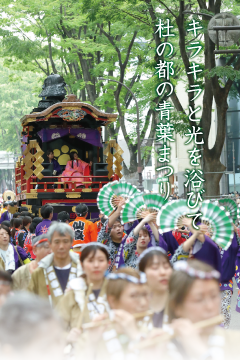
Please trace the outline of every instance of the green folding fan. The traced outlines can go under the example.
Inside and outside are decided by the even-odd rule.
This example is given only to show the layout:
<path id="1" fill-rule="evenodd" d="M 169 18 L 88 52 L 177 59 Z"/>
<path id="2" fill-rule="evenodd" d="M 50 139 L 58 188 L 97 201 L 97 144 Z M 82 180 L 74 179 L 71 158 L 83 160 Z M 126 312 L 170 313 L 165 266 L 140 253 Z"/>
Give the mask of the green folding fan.
<path id="1" fill-rule="evenodd" d="M 122 224 L 134 221 L 141 218 L 141 212 L 145 210 L 146 210 L 146 206 L 144 202 L 143 195 L 142 193 L 138 193 L 140 194 L 136 194 L 129 198 L 125 203 L 121 212 L 121 216 Z"/>
<path id="2" fill-rule="evenodd" d="M 116 198 L 116 196 L 112 190 L 111 186 L 111 183 L 108 183 L 101 188 L 98 193 L 97 200 L 98 207 L 99 209 L 104 215 L 109 216 L 116 207 L 116 205 L 114 202 L 114 201 Z"/>
<path id="3" fill-rule="evenodd" d="M 190 209 L 187 205 L 187 204 L 186 200 L 182 199 L 178 200 L 176 200 L 168 202 L 167 204 L 163 205 L 157 216 L 157 224 L 160 228 L 160 232 L 162 233 L 170 231 L 179 228 L 183 226 L 182 221 L 183 218 L 188 214 L 192 214 L 196 213 L 197 209 Z"/>
<path id="4" fill-rule="evenodd" d="M 201 215 L 202 222 L 209 226 L 211 238 L 216 244 L 226 251 L 231 244 L 233 236 L 233 224 L 232 219 L 227 216 L 225 212 L 225 207 L 220 207 L 208 201 L 203 201 L 201 208 L 202 217 Z"/>
<path id="5" fill-rule="evenodd" d="M 166 202 L 166 201 L 161 195 L 152 193 L 148 193 L 143 195 L 144 202 L 147 208 L 149 209 L 153 209 L 157 211 L 159 211 Z"/>
<path id="6" fill-rule="evenodd" d="M 111 188 L 115 195 L 120 197 L 127 198 L 128 198 L 136 194 L 141 192 L 137 189 L 137 187 L 129 183 L 125 182 L 121 182 L 116 180 L 111 183 L 110 184 Z"/>
<path id="7" fill-rule="evenodd" d="M 238 215 L 238 207 L 234 200 L 227 198 L 225 199 L 221 199 L 218 201 L 220 205 L 224 207 L 226 212 L 227 212 L 227 216 L 228 214 L 232 219 L 234 223 L 236 222 Z"/>

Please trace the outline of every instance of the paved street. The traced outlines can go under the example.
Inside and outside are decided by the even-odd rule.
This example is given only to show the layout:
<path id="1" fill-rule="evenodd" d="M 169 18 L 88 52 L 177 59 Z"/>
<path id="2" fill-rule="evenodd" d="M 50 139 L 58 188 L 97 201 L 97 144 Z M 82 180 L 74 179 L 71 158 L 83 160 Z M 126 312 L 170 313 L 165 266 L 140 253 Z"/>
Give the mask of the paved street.
<path id="1" fill-rule="evenodd" d="M 232 304 L 231 308 L 232 316 L 231 320 L 230 329 L 240 330 L 240 313 L 239 313 L 235 311 L 237 298 L 237 285 L 234 278 L 234 288 L 232 300 Z"/>

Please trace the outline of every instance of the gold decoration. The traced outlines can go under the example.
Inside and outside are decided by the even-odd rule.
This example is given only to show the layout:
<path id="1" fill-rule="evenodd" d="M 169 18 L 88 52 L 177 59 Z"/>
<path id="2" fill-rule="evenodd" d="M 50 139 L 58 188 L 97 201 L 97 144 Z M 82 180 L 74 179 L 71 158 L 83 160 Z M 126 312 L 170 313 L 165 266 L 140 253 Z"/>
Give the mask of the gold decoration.
<path id="1" fill-rule="evenodd" d="M 82 188 L 82 192 L 92 192 L 92 189 L 88 188 L 84 188 L 83 190 Z"/>
<path id="2" fill-rule="evenodd" d="M 73 206 L 72 208 L 72 212 L 74 212 L 75 214 L 76 210 L 76 206 Z"/>
<path id="3" fill-rule="evenodd" d="M 25 205 L 27 204 L 23 205 L 28 208 L 28 212 L 32 213 L 32 205 Z"/>
<path id="4" fill-rule="evenodd" d="M 69 147 L 67 145 L 63 145 L 61 148 L 61 151 L 64 153 L 68 153 L 69 151 Z"/>
<path id="5" fill-rule="evenodd" d="M 59 149 L 54 149 L 53 152 L 55 157 L 59 157 L 61 153 Z"/>
<path id="6" fill-rule="evenodd" d="M 107 147 L 104 151 L 104 155 L 108 156 L 107 157 L 106 161 L 108 164 L 107 168 L 108 172 L 108 178 L 110 179 L 113 174 L 113 164 L 116 165 L 115 172 L 119 177 L 121 180 L 122 176 L 121 172 L 122 168 L 121 164 L 123 160 L 123 159 L 121 155 L 123 154 L 123 150 L 121 148 L 116 142 L 116 140 L 110 140 Z M 115 149 L 115 153 L 113 155 L 111 152 L 111 148 L 113 148 Z M 115 157 L 115 158 L 114 164 L 113 162 L 113 157 Z"/>
<path id="7" fill-rule="evenodd" d="M 17 161 L 16 164 L 16 168 L 20 168 L 21 166 L 21 161 L 22 157 L 20 156 L 19 156 Z"/>
<path id="8" fill-rule="evenodd" d="M 75 136 L 73 135 L 69 135 L 69 138 L 75 138 Z"/>
<path id="9" fill-rule="evenodd" d="M 36 193 L 26 193 L 26 199 L 37 199 L 38 198 L 38 194 Z"/>
<path id="10" fill-rule="evenodd" d="M 54 189 L 54 192 L 58 193 L 62 193 L 66 191 L 63 189 Z"/>
<path id="11" fill-rule="evenodd" d="M 2 197 L 4 201 L 6 201 L 11 200 L 11 201 L 15 200 L 16 196 L 16 195 L 13 191 L 9 190 L 7 190 L 3 193 Z M 10 196 L 10 200 L 9 198 Z"/>
<path id="12" fill-rule="evenodd" d="M 66 193 L 66 197 L 69 198 L 80 198 L 81 197 L 81 193 Z"/>
<path id="13" fill-rule="evenodd" d="M 88 151 L 86 151 L 86 157 L 88 160 Z"/>
<path id="14" fill-rule="evenodd" d="M 24 165 L 25 163 L 24 170 L 25 172 L 24 179 L 29 179 L 29 177 L 33 174 L 35 174 L 40 180 L 43 178 L 42 171 L 44 169 L 42 165 L 41 165 L 44 160 L 42 156 L 44 153 L 41 149 L 37 141 L 35 140 L 30 140 L 24 152 L 25 157 L 23 160 Z M 31 152 L 32 148 L 36 150 L 35 154 L 32 154 Z M 35 169 L 33 171 L 32 168 L 34 165 Z"/>
<path id="15" fill-rule="evenodd" d="M 31 194 L 32 193 L 36 193 L 37 191 L 37 189 L 30 189 Z"/>
<path id="16" fill-rule="evenodd" d="M 12 215 L 13 214 L 18 211 L 18 208 L 13 206 L 10 206 L 9 211 Z"/>
<path id="17" fill-rule="evenodd" d="M 72 152 L 76 152 L 78 155 L 78 151 L 76 149 L 72 149 L 71 148 L 70 153 Z"/>
<path id="18" fill-rule="evenodd" d="M 67 154 L 62 154 L 58 159 L 59 164 L 62 165 L 66 165 L 69 160 L 70 160 L 70 156 Z"/>

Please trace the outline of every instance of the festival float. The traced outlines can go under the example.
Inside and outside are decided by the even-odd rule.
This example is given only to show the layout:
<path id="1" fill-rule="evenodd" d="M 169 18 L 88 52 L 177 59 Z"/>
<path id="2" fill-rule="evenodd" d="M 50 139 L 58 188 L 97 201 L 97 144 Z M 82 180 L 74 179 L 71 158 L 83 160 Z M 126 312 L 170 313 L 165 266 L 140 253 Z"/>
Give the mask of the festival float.
<path id="1" fill-rule="evenodd" d="M 72 219 L 75 217 L 74 208 L 77 204 L 83 202 L 89 207 L 89 218 L 96 218 L 99 212 L 97 205 L 98 192 L 103 186 L 111 181 L 118 180 L 122 177 L 121 170 L 122 155 L 123 151 L 114 139 L 105 144 L 102 140 L 102 128 L 116 121 L 118 114 L 105 113 L 90 104 L 82 102 L 74 95 L 66 95 L 66 84 L 61 76 L 57 74 L 52 74 L 45 79 L 40 96 L 42 99 L 30 114 L 23 116 L 20 120 L 22 128 L 22 154 L 17 161 L 15 171 L 16 200 L 19 206 L 27 206 L 30 212 L 38 216 L 41 206 L 48 204 L 52 205 L 54 209 L 54 220 L 59 212 L 64 210 L 69 212 Z M 46 155 L 49 150 L 53 151 L 55 158 L 60 165 L 63 172 L 70 157 L 71 152 L 76 152 L 81 160 L 88 163 L 92 162 L 90 169 L 90 174 L 82 176 L 83 180 L 81 187 L 78 187 L 74 176 L 54 175 L 53 165 Z M 106 162 L 102 161 L 106 155 Z"/>

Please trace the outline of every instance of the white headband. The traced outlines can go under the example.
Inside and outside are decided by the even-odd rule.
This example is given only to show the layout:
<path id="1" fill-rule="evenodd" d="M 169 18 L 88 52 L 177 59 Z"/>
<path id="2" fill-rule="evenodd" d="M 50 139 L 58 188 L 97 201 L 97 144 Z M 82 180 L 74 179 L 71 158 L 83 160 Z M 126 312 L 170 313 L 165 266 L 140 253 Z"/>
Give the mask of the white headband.
<path id="1" fill-rule="evenodd" d="M 220 273 L 216 270 L 214 270 L 207 272 L 201 270 L 197 270 L 193 268 L 189 265 L 187 261 L 183 260 L 182 261 L 178 261 L 175 263 L 174 263 L 173 267 L 175 271 L 181 271 L 187 273 L 189 276 L 201 279 L 219 279 L 220 277 Z"/>
<path id="2" fill-rule="evenodd" d="M 119 279 L 126 280 L 132 283 L 137 284 L 145 284 L 147 281 L 145 273 L 140 272 L 140 279 L 137 278 L 131 275 L 128 275 L 124 273 L 111 273 L 106 276 L 107 279 L 110 280 L 117 280 Z"/>

